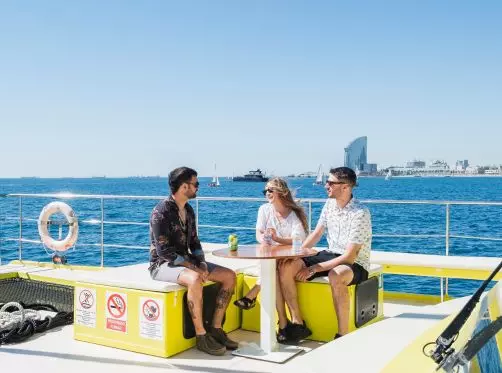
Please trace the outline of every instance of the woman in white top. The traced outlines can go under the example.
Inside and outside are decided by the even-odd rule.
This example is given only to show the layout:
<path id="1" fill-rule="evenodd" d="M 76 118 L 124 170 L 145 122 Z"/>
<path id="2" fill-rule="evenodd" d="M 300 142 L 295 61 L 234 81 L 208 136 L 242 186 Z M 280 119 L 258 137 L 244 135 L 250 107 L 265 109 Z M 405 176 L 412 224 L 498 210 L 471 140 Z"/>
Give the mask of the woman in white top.
<path id="1" fill-rule="evenodd" d="M 285 180 L 278 178 L 274 178 L 267 183 L 263 192 L 269 202 L 259 207 L 256 228 L 256 238 L 258 242 L 267 245 L 292 245 L 292 236 L 297 235 L 303 242 L 308 232 L 308 225 L 306 216 L 302 206 L 295 202 Z M 279 316 L 279 331 L 277 338 L 279 342 L 286 342 L 286 328 L 289 324 L 286 313 L 283 296 L 280 288 L 279 281 L 277 281 L 277 309 Z M 247 310 L 253 308 L 256 302 L 256 298 L 260 290 L 260 282 L 258 278 L 257 284 L 242 298 L 235 301 L 234 304 L 243 310 Z"/>

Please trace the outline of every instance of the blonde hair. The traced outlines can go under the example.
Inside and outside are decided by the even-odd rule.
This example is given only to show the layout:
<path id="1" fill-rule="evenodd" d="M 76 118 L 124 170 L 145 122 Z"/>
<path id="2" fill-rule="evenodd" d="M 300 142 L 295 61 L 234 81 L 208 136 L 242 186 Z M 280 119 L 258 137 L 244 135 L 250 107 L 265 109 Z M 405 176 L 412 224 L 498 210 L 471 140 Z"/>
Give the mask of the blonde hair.
<path id="1" fill-rule="evenodd" d="M 279 199 L 283 205 L 295 212 L 296 215 L 300 221 L 306 234 L 308 235 L 308 227 L 307 218 L 303 208 L 300 204 L 296 203 L 288 186 L 286 180 L 277 177 L 270 180 L 266 185 L 276 192 L 279 197 Z"/>

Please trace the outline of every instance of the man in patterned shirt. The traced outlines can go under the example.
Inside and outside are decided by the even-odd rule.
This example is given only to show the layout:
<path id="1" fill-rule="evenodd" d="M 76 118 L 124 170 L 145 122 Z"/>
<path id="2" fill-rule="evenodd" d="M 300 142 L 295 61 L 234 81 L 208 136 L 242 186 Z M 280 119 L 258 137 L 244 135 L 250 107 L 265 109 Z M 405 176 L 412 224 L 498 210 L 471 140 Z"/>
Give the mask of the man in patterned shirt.
<path id="1" fill-rule="evenodd" d="M 191 199 L 195 198 L 199 185 L 196 171 L 187 167 L 180 167 L 172 171 L 169 175 L 170 197 L 162 201 L 153 209 L 150 220 L 150 276 L 155 280 L 178 283 L 187 287 L 187 304 L 194 324 L 196 335 L 196 346 L 200 350 L 213 355 L 223 355 L 227 349 L 234 349 L 238 348 L 238 343 L 229 339 L 222 328 L 222 321 L 236 284 L 236 276 L 234 271 L 206 261 L 201 244 L 197 235 L 194 210 L 187 202 Z M 216 305 L 212 325 L 207 332 L 202 319 L 202 303 L 203 285 L 207 280 L 222 283 L 216 298 Z"/>
<path id="2" fill-rule="evenodd" d="M 289 331 L 289 341 L 294 342 L 308 337 L 311 333 L 302 318 L 298 304 L 295 280 L 302 281 L 311 280 L 317 277 L 328 276 L 332 292 L 333 301 L 338 321 L 338 332 L 335 339 L 348 333 L 349 311 L 349 296 L 347 286 L 359 283 L 367 279 L 370 265 L 370 255 L 372 231 L 370 211 L 353 198 L 352 191 L 356 184 L 357 177 L 352 169 L 345 167 L 330 169 L 329 177 L 326 183 L 326 188 L 329 198 L 324 205 L 316 228 L 305 240 L 302 247 L 309 248 L 314 247 L 319 241 L 326 230 L 328 248 L 311 257 L 286 261 L 280 264 L 280 281 L 285 299 L 290 310 L 293 323 Z"/>

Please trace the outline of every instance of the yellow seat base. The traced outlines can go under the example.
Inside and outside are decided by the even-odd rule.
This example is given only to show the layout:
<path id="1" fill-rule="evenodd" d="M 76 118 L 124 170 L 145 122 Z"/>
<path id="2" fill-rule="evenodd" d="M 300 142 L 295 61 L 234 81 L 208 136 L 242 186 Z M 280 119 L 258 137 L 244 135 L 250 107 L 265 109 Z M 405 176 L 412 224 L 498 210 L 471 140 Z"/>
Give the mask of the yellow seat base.
<path id="1" fill-rule="evenodd" d="M 297 282 L 297 287 L 300 310 L 305 321 L 308 327 L 312 330 L 312 335 L 308 338 L 316 341 L 327 342 L 333 340 L 334 336 L 338 332 L 337 319 L 332 300 L 331 289 L 329 283 L 309 282 Z M 255 307 L 249 310 L 242 311 L 242 329 L 258 332 L 260 331 L 260 296 L 258 296 Z M 348 287 L 350 302 L 349 331 L 353 331 L 357 329 L 355 325 L 355 284 Z M 377 316 L 365 325 L 373 323 L 383 318 L 383 287 L 381 273 L 373 273 L 372 276 L 379 276 L 378 303 L 378 309 Z M 243 282 L 243 292 L 244 296 L 256 283 L 257 277 L 253 276 L 245 275 Z"/>
<path id="2" fill-rule="evenodd" d="M 183 335 L 183 299 L 186 289 L 164 292 L 148 291 L 77 282 L 75 286 L 75 307 L 74 338 L 78 340 L 122 349 L 162 357 L 169 357 L 195 346 L 195 338 L 185 339 Z M 228 332 L 239 329 L 241 321 L 240 310 L 233 305 L 233 301 L 241 296 L 238 290 L 232 297 L 225 317 L 224 330 Z M 243 275 L 237 275 L 237 290 L 242 287 Z"/>

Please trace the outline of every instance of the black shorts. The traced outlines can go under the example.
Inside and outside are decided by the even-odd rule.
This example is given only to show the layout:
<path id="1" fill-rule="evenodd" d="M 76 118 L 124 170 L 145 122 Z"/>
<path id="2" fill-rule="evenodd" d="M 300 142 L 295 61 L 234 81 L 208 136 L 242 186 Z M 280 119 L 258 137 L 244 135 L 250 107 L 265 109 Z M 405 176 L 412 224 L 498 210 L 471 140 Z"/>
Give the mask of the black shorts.
<path id="1" fill-rule="evenodd" d="M 328 261 L 335 258 L 340 256 L 342 254 L 336 254 L 323 250 L 314 256 L 306 257 L 302 258 L 307 267 L 313 266 L 313 265 Z M 344 264 L 351 268 L 354 276 L 349 286 L 352 285 L 358 284 L 368 279 L 368 272 L 362 266 L 357 263 L 352 264 Z M 310 281 L 314 279 L 314 278 L 328 276 L 329 271 L 315 273 L 315 274 L 306 280 Z"/>

